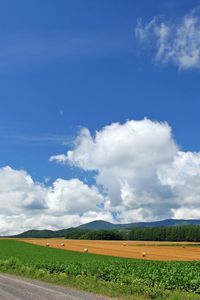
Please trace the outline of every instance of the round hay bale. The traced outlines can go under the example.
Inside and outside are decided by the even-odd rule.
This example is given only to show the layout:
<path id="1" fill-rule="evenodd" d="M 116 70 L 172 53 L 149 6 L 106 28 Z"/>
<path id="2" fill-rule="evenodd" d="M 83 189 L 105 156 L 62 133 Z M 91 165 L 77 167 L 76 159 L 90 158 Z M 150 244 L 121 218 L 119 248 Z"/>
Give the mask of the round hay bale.
<path id="1" fill-rule="evenodd" d="M 49 243 L 46 243 L 46 247 L 49 247 L 50 246 Z"/>
<path id="2" fill-rule="evenodd" d="M 146 257 L 146 252 L 142 252 L 142 257 Z"/>
<path id="3" fill-rule="evenodd" d="M 86 248 L 84 248 L 83 252 L 86 253 L 88 252 L 88 249 Z"/>
<path id="4" fill-rule="evenodd" d="M 63 243 L 59 244 L 63 247 L 66 245 Z"/>

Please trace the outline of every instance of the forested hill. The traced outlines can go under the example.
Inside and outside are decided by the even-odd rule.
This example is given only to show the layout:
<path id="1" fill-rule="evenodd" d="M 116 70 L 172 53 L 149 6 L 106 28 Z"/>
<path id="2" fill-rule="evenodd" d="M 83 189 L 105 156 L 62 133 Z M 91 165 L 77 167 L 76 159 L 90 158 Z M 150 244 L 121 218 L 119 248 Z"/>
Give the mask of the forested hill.
<path id="1" fill-rule="evenodd" d="M 17 235 L 10 236 L 10 237 L 19 238 L 47 238 L 60 237 L 64 237 L 68 232 L 72 232 L 70 231 L 74 229 L 68 228 L 70 229 L 64 229 L 56 231 L 50 230 L 29 230 L 24 232 Z"/>
<path id="2" fill-rule="evenodd" d="M 185 242 L 187 241 L 192 242 L 200 242 L 200 225 L 186 225 L 184 226 L 179 226 L 157 227 L 138 227 L 130 229 L 110 230 L 95 230 L 81 229 L 83 230 L 78 229 L 75 231 L 70 232 L 64 237 L 67 239 L 102 240 L 128 240 L 151 241 L 162 241 Z"/>
<path id="3" fill-rule="evenodd" d="M 71 228 L 54 231 L 50 230 L 30 230 L 14 236 L 12 237 L 23 238 L 43 238 L 60 237 L 64 237 L 70 233 L 74 233 L 77 232 L 77 233 L 83 230 L 118 230 L 134 228 L 155 227 L 168 227 L 173 226 L 194 225 L 200 225 L 200 220 L 184 220 L 169 219 L 160 221 L 152 222 L 142 222 L 138 223 L 122 224 L 114 224 L 104 221 L 100 220 L 87 223 L 79 226 L 75 228 Z"/>
<path id="4" fill-rule="evenodd" d="M 124 229 L 138 227 L 162 227 L 173 226 L 192 225 L 200 225 L 200 220 L 196 219 L 189 220 L 179 219 L 168 219 L 164 220 L 151 222 L 140 222 L 125 224 L 115 224 L 100 220 L 96 221 L 94 221 L 81 225 L 76 228 L 80 229 L 101 230 L 105 230 Z"/>

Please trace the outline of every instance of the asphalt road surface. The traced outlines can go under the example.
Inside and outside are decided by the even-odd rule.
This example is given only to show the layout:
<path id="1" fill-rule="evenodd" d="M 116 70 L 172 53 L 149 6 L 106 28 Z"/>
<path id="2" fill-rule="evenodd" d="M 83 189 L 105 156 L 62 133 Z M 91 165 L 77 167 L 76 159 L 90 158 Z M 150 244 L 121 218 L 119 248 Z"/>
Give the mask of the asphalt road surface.
<path id="1" fill-rule="evenodd" d="M 74 289 L 57 286 L 30 279 L 25 279 L 20 277 L 4 274 L 0 274 L 0 300 L 107 300 L 112 298 L 104 297 L 89 293 L 80 291 Z"/>

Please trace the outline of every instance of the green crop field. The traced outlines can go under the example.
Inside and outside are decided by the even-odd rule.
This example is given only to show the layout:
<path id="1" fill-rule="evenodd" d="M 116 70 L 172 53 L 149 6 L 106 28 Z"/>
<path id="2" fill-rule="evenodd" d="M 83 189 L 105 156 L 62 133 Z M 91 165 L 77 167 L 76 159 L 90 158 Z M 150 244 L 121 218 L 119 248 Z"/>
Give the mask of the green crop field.
<path id="1" fill-rule="evenodd" d="M 200 299 L 200 262 L 174 262 L 148 261 L 128 259 L 68 251 L 64 250 L 43 247 L 12 240 L 0 240 L 0 271 L 5 272 L 9 272 L 21 275 L 78 287 L 88 290 L 107 294 L 114 296 L 133 297 L 129 299 Z"/>

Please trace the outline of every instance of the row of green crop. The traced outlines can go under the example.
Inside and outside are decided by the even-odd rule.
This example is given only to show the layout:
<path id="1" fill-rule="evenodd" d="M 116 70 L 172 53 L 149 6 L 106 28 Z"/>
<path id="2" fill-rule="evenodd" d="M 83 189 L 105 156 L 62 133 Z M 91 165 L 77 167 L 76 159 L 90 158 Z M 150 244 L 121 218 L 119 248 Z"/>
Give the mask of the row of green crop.
<path id="1" fill-rule="evenodd" d="M 9 240 L 5 241 L 0 240 L 0 268 L 4 266 L 4 261 L 12 257 L 18 260 L 22 265 L 42 272 L 46 272 L 53 275 L 58 274 L 62 274 L 69 277 L 80 278 L 92 278 L 97 282 L 106 282 L 122 286 L 125 288 L 127 287 L 139 285 L 154 289 L 169 290 L 179 290 L 193 292 L 200 294 L 200 262 L 173 262 L 147 261 L 127 259 L 123 259 L 89 254 L 72 252 L 68 251 L 42 247 Z"/>
<path id="2" fill-rule="evenodd" d="M 98 280 L 117 282 L 125 285 L 129 285 L 133 282 L 138 282 L 147 286 L 152 287 L 158 286 L 165 289 L 174 290 L 178 289 L 193 292 L 200 293 L 200 263 L 183 263 L 175 262 L 171 263 L 151 262 L 139 262 L 135 261 L 131 262 L 120 262 L 114 261 L 111 263 L 107 262 L 99 264 L 92 265 L 88 262 L 84 263 L 80 263 L 76 262 L 59 264 L 60 263 L 46 263 L 38 262 L 36 265 L 37 268 L 47 270 L 52 274 L 57 273 L 65 273 L 72 276 L 94 276 Z"/>

